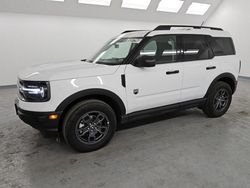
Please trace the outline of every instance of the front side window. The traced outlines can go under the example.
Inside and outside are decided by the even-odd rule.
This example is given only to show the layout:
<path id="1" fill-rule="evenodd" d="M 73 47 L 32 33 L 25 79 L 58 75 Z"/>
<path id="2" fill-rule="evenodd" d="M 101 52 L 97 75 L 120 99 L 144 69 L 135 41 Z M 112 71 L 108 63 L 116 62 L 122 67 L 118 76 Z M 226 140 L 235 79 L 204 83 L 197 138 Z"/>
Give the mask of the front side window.
<path id="1" fill-rule="evenodd" d="M 140 56 L 144 56 L 142 55 L 149 56 L 155 56 L 156 54 L 157 48 L 157 44 L 155 40 L 153 40 L 149 42 L 140 52 Z"/>
<path id="2" fill-rule="evenodd" d="M 212 58 L 212 52 L 206 41 L 206 36 L 198 35 L 186 35 L 182 36 L 183 55 L 183 60 L 186 61 L 201 60 L 208 59 Z"/>
<path id="3" fill-rule="evenodd" d="M 176 36 L 172 35 L 168 35 L 170 36 L 158 36 L 154 37 L 151 39 L 149 41 L 140 51 L 139 55 L 142 56 L 153 56 L 155 59 L 157 64 L 169 63 L 174 62 L 177 60 L 177 47 Z"/>
<path id="4" fill-rule="evenodd" d="M 87 61 L 93 62 L 99 64 L 113 65 L 117 65 L 122 64 L 124 60 L 135 47 L 136 46 L 140 43 L 142 39 L 140 38 L 115 38 L 101 49 L 99 52 L 90 59 Z"/>

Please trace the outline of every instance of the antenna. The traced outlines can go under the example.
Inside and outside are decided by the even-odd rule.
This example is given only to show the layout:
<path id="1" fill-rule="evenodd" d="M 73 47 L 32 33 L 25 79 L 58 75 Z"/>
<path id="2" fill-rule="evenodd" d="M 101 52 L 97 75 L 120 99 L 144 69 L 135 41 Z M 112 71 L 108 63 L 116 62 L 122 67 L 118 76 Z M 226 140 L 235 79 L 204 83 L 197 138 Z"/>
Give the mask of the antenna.
<path id="1" fill-rule="evenodd" d="M 204 20 L 201 25 L 202 28 L 205 22 Z"/>

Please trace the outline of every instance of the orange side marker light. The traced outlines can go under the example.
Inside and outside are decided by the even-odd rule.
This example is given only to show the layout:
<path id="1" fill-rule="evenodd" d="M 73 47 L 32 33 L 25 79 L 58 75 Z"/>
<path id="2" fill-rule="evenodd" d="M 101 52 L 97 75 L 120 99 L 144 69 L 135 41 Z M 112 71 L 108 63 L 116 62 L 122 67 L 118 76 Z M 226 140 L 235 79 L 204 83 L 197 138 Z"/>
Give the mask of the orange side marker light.
<path id="1" fill-rule="evenodd" d="M 48 119 L 49 117 L 49 120 L 55 120 L 59 117 L 58 116 L 57 114 L 53 114 L 49 115 Z"/>

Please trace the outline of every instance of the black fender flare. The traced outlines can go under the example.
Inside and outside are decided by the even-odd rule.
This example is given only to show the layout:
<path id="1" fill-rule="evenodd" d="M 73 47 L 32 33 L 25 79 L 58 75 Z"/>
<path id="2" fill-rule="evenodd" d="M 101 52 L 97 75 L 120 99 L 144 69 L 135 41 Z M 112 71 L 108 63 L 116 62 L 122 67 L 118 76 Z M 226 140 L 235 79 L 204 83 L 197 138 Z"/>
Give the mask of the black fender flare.
<path id="1" fill-rule="evenodd" d="M 65 110 L 66 109 L 77 101 L 81 101 L 83 99 L 93 98 L 97 97 L 97 99 L 99 98 L 103 98 L 104 96 L 104 98 L 109 101 L 107 102 L 114 103 L 117 107 L 118 105 L 121 115 L 123 115 L 126 113 L 126 109 L 124 104 L 120 97 L 114 93 L 108 90 L 104 89 L 86 89 L 73 94 L 61 102 L 56 109 L 56 112 L 64 112 Z"/>
<path id="2" fill-rule="evenodd" d="M 235 92 L 237 85 L 237 81 L 235 77 L 232 73 L 225 73 L 221 74 L 214 79 L 210 85 L 206 93 L 205 97 L 207 97 L 208 94 L 211 89 L 215 84 L 216 83 L 221 80 L 226 79 L 232 80 L 230 81 L 233 82 L 229 85 L 232 87 L 233 94 Z M 234 85 L 231 85 L 232 84 Z"/>

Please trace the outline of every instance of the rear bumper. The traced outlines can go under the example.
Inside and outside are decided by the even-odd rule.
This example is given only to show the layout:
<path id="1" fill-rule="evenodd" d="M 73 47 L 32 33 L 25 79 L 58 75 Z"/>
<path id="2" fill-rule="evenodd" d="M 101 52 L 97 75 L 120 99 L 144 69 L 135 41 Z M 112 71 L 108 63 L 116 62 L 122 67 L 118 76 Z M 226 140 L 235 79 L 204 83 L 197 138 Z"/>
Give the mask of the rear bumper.
<path id="1" fill-rule="evenodd" d="M 59 123 L 60 118 L 62 113 L 60 112 L 36 112 L 28 111 L 24 110 L 19 107 L 18 106 L 16 101 L 15 103 L 15 107 L 16 113 L 22 121 L 36 129 L 40 130 L 41 131 L 58 131 Z M 53 114 L 54 116 L 54 114 L 58 115 L 58 118 L 53 120 L 50 120 L 48 116 Z"/>

